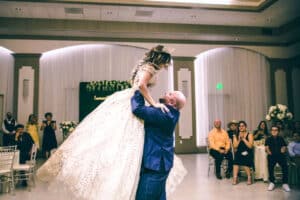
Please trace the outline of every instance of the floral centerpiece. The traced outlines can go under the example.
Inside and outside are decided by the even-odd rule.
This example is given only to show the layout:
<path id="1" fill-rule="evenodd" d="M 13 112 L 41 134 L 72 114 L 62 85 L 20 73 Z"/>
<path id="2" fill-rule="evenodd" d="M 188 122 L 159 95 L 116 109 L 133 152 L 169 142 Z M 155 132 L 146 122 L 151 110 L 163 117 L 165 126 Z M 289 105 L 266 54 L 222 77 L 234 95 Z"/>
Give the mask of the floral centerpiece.
<path id="1" fill-rule="evenodd" d="M 58 125 L 60 125 L 60 130 L 62 131 L 63 135 L 63 139 L 66 139 L 73 130 L 74 132 L 76 125 L 77 127 L 77 123 L 74 121 L 65 121 L 63 122 L 62 122 Z"/>
<path id="2" fill-rule="evenodd" d="M 270 106 L 268 114 L 266 116 L 266 120 L 275 122 L 276 121 L 286 122 L 293 119 L 293 114 L 288 110 L 287 106 L 280 104 L 276 104 L 278 105 Z"/>

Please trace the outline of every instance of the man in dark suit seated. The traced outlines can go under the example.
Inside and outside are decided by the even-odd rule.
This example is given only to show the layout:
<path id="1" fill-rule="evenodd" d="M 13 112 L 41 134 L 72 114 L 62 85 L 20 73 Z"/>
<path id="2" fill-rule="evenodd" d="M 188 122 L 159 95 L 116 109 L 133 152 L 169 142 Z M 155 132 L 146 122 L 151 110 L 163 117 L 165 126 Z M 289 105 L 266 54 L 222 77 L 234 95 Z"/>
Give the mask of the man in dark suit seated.
<path id="1" fill-rule="evenodd" d="M 17 145 L 17 148 L 20 152 L 20 164 L 25 164 L 27 160 L 30 160 L 31 154 L 32 146 L 34 143 L 34 142 L 31 136 L 26 132 L 24 132 L 24 125 L 20 124 L 17 124 L 15 128 L 16 133 L 15 136 L 15 145 Z M 26 187 L 27 185 L 27 183 L 24 179 L 22 182 L 22 185 Z M 21 175 L 22 174 L 25 172 L 21 171 Z"/>
<path id="2" fill-rule="evenodd" d="M 24 125 L 20 124 L 17 124 L 15 128 L 16 133 L 15 136 L 15 145 L 17 145 L 17 149 L 20 150 L 20 164 L 25 164 L 27 160 L 30 160 L 30 158 L 32 146 L 34 143 L 33 139 L 31 137 L 28 132 L 24 132 Z"/>
<path id="3" fill-rule="evenodd" d="M 165 188 L 168 175 L 173 165 L 174 153 L 174 141 L 173 132 L 178 121 L 180 115 L 179 111 L 184 105 L 186 101 L 185 97 L 181 92 L 177 91 L 167 93 L 161 100 L 169 110 L 168 112 L 163 112 L 160 108 L 156 108 L 151 106 L 145 106 L 145 102 L 143 97 L 139 91 L 136 91 L 131 100 L 132 112 L 138 117 L 144 120 L 145 134 L 145 139 L 143 155 L 140 178 L 136 196 L 136 200 L 166 200 L 166 192 Z"/>

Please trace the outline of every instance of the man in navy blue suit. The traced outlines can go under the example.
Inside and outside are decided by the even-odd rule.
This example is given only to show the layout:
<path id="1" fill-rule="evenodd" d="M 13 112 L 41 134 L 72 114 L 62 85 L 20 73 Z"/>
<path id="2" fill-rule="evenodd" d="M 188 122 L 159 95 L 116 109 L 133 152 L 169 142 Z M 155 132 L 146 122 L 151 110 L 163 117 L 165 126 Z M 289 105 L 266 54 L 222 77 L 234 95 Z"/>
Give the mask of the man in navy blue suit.
<path id="1" fill-rule="evenodd" d="M 166 193 L 165 186 L 168 175 L 173 165 L 174 151 L 174 140 L 173 133 L 180 115 L 179 111 L 184 105 L 186 101 L 185 97 L 180 91 L 169 92 L 165 94 L 165 96 L 160 99 L 170 111 L 164 113 L 160 108 L 156 108 L 151 106 L 145 106 L 145 101 L 142 94 L 137 90 L 131 100 L 132 111 L 134 115 L 144 120 L 145 134 L 145 139 L 143 156 L 139 183 L 136 196 L 136 200 L 166 200 Z"/>

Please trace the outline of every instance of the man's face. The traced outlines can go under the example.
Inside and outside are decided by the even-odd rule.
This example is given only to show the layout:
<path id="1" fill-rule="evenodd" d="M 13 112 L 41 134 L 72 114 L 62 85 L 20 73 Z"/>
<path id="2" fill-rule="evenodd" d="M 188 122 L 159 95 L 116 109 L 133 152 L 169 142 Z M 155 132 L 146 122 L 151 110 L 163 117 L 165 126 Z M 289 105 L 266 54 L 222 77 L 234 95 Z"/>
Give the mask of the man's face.
<path id="1" fill-rule="evenodd" d="M 24 128 L 17 128 L 16 132 L 18 132 L 21 136 L 23 134 L 24 130 Z"/>
<path id="2" fill-rule="evenodd" d="M 293 135 L 294 139 L 295 142 L 300 142 L 300 137 L 299 133 L 294 133 L 294 137 Z"/>
<path id="3" fill-rule="evenodd" d="M 279 129 L 277 127 L 273 127 L 272 126 L 271 131 L 272 136 L 276 137 L 276 135 L 277 137 L 279 133 Z"/>
<path id="4" fill-rule="evenodd" d="M 220 120 L 216 120 L 215 122 L 214 120 L 214 124 L 215 128 L 220 128 L 221 126 L 221 121 Z"/>
<path id="5" fill-rule="evenodd" d="M 6 116 L 8 118 L 6 119 L 11 119 L 12 117 L 12 115 L 9 111 Z"/>
<path id="6" fill-rule="evenodd" d="M 160 97 L 160 102 L 163 103 L 173 105 L 177 104 L 176 103 L 176 97 L 174 92 L 167 92 L 161 99 Z"/>
<path id="7" fill-rule="evenodd" d="M 237 130 L 237 124 L 231 124 L 230 127 L 231 130 Z"/>

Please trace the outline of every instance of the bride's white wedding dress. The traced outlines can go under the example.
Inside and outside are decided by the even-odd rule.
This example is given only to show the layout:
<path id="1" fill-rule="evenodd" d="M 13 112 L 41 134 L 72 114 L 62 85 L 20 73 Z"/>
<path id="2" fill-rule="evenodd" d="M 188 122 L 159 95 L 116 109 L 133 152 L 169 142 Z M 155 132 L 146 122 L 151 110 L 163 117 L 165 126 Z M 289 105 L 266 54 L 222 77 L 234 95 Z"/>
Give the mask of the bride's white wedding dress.
<path id="1" fill-rule="evenodd" d="M 93 200 L 134 200 L 139 178 L 143 150 L 144 138 L 144 129 L 143 122 L 132 114 L 130 100 L 135 90 L 140 75 L 143 70 L 150 72 L 153 76 L 150 83 L 154 83 L 156 72 L 154 68 L 148 65 L 143 65 L 137 70 L 137 74 L 133 84 L 133 88 L 114 93 L 109 97 L 82 121 L 68 138 L 46 162 L 37 170 L 37 177 L 41 180 L 49 182 L 49 188 L 54 190 L 63 190 L 70 195 L 70 199 Z M 186 173 L 186 171 L 180 159 L 175 156 L 174 161 L 174 166 L 171 171 L 167 181 L 167 194 L 170 194 L 174 189 L 182 180 Z"/>

